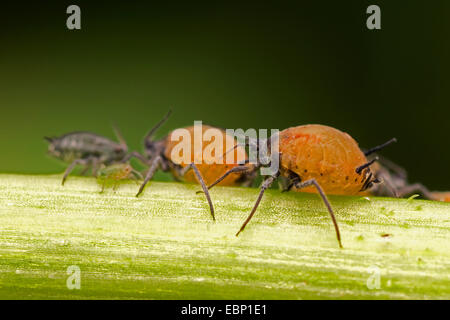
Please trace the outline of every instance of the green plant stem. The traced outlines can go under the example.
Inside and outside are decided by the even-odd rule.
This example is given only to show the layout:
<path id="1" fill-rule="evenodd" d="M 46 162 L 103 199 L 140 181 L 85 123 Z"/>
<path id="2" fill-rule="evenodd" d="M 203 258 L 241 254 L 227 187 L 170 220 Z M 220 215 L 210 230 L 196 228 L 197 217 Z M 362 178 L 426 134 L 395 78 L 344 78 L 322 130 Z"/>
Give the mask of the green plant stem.
<path id="1" fill-rule="evenodd" d="M 325 207 L 317 195 L 291 192 L 282 194 L 277 190 L 268 190 L 254 218 L 239 237 L 234 236 L 251 209 L 258 193 L 258 189 L 217 187 L 210 192 L 216 211 L 216 223 L 212 222 L 204 195 L 195 193 L 200 186 L 178 183 L 151 182 L 139 198 L 134 197 L 139 186 L 132 182 L 121 185 L 116 192 L 108 189 L 100 195 L 101 188 L 93 178 L 69 177 L 64 188 L 60 184 L 61 176 L 0 175 L 0 298 L 19 299 L 120 299 L 363 299 L 450 299 L 450 204 L 420 200 L 329 196 L 341 229 L 343 249 L 339 249 L 332 223 Z M 81 269 L 81 290 L 69 290 L 66 285 L 67 267 L 75 265 Z M 380 289 L 368 289 L 367 280 L 376 279 L 376 267 L 380 270 Z"/>

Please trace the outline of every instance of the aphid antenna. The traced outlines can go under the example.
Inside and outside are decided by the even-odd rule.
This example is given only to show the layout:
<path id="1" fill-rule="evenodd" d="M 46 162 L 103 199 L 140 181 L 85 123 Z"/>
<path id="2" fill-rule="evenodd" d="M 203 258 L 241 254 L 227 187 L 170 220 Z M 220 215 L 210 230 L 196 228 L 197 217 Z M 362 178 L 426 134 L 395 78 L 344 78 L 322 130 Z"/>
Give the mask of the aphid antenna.
<path id="1" fill-rule="evenodd" d="M 223 153 L 219 158 L 219 160 L 223 160 L 223 158 L 225 158 L 227 154 L 235 150 L 236 148 L 237 150 L 237 147 L 241 146 L 245 147 L 245 144 L 240 144 L 238 143 L 234 145 L 235 146 L 231 148 Z"/>
<path id="2" fill-rule="evenodd" d="M 112 122 L 114 123 L 111 124 L 114 132 L 121 146 L 122 145 L 125 149 L 126 150 L 128 150 L 128 147 L 126 141 L 123 136 L 123 135 L 120 130 L 116 123 Z"/>
<path id="3" fill-rule="evenodd" d="M 47 141 L 51 143 L 56 139 L 53 137 L 44 136 L 43 138 Z"/>
<path id="4" fill-rule="evenodd" d="M 263 154 L 267 154 L 269 149 L 271 149 L 272 144 L 274 145 L 279 143 L 279 137 L 278 133 L 273 135 L 269 138 L 254 138 L 247 136 L 245 136 L 245 141 L 242 145 L 242 143 L 238 143 L 234 148 L 235 148 L 239 145 L 252 148 L 249 152 L 256 152 L 258 156 L 257 159 L 257 165 L 260 164 L 261 150 L 263 151 Z M 230 149 L 227 153 L 231 151 Z"/>
<path id="5" fill-rule="evenodd" d="M 139 179 L 143 179 L 143 175 L 138 171 L 134 169 L 132 169 L 131 173 L 134 174 L 135 177 Z"/>
<path id="6" fill-rule="evenodd" d="M 382 149 L 391 144 L 398 141 L 397 140 L 395 137 L 382 144 L 372 148 L 364 152 L 365 156 L 367 156 Z"/>
<path id="7" fill-rule="evenodd" d="M 357 174 L 361 174 L 362 171 L 366 168 L 373 164 L 374 162 L 378 160 L 378 157 L 375 158 L 360 166 L 355 169 L 357 170 L 355 170 Z"/>
<path id="8" fill-rule="evenodd" d="M 171 115 L 172 111 L 170 108 L 169 110 L 165 116 L 152 128 L 150 130 L 146 135 L 144 139 L 145 142 L 150 141 L 155 132 L 166 122 L 170 115 Z"/>
<path id="9" fill-rule="evenodd" d="M 378 155 L 380 164 L 390 171 L 392 171 L 397 175 L 406 180 L 408 175 L 406 169 L 386 158 L 382 156 Z"/>
<path id="10" fill-rule="evenodd" d="M 245 139 L 244 143 L 237 143 L 231 148 L 223 153 L 223 155 L 218 159 L 223 159 L 228 153 L 232 152 L 239 147 L 241 147 L 246 148 L 246 147 L 251 145 L 255 146 L 257 151 L 259 150 L 259 140 L 257 137 L 256 139 L 245 136 L 244 139 Z"/>
<path id="11" fill-rule="evenodd" d="M 237 134 L 234 136 L 239 140 L 237 141 L 242 141 L 243 139 L 243 143 L 239 142 L 238 143 L 237 145 L 245 147 L 249 146 L 253 146 L 257 148 L 259 148 L 260 139 L 258 137 L 256 138 L 251 137 L 247 135 L 243 135 Z"/>

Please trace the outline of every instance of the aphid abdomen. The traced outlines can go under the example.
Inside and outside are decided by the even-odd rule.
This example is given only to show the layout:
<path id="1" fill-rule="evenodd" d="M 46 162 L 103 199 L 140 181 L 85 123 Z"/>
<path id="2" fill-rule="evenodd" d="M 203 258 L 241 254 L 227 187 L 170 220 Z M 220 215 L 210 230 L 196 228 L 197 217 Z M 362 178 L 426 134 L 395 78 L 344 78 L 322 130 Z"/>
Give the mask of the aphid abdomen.
<path id="1" fill-rule="evenodd" d="M 432 193 L 433 200 L 441 201 L 446 202 L 450 202 L 450 192 L 432 192 L 431 195 Z"/>
<path id="2" fill-rule="evenodd" d="M 107 166 L 104 168 L 100 169 L 98 176 L 98 177 L 102 179 L 117 180 L 121 180 L 129 178 L 131 173 L 133 169 L 129 164 L 125 163 L 117 164 Z"/>
<path id="3" fill-rule="evenodd" d="M 233 137 L 226 135 L 224 130 L 205 125 L 202 125 L 202 136 L 207 130 L 212 129 L 218 130 L 222 138 L 221 142 L 223 147 L 221 154 L 216 154 L 212 152 L 208 152 L 210 144 L 214 142 L 214 141 L 203 140 L 202 147 L 202 155 L 194 149 L 194 128 L 193 126 L 185 128 L 189 133 L 191 137 L 191 157 L 185 161 L 182 158 L 183 155 L 175 155 L 175 159 L 171 153 L 180 141 L 173 141 L 172 136 L 176 130 L 170 133 L 166 139 L 165 157 L 171 161 L 182 166 L 184 168 L 196 160 L 196 165 L 202 176 L 204 177 L 205 183 L 209 185 L 215 181 L 230 169 L 238 165 L 238 160 L 244 160 L 248 158 L 245 149 L 242 147 L 238 147 L 234 152 L 234 163 L 227 164 L 224 156 L 227 146 L 234 146 L 236 142 Z M 243 173 L 232 173 L 219 183 L 219 185 L 224 186 L 237 186 Z M 197 183 L 195 173 L 191 170 L 184 175 L 183 179 L 187 182 Z"/>
<path id="4" fill-rule="evenodd" d="M 327 194 L 348 194 L 346 195 L 358 194 L 362 189 L 366 172 L 362 174 L 356 174 L 355 169 L 367 161 L 355 140 L 345 133 L 331 127 L 320 125 L 306 125 L 286 129 L 280 133 L 281 173 L 286 176 L 292 171 L 298 175 L 302 181 L 314 179 L 319 183 Z M 317 193 L 317 189 L 311 186 L 298 190 L 301 192 L 310 192 Z"/>
<path id="5" fill-rule="evenodd" d="M 49 147 L 49 153 L 58 158 L 66 162 L 71 162 L 78 159 L 98 158 L 102 163 L 109 164 L 120 160 L 125 156 L 126 152 L 123 146 L 107 138 L 88 132 L 75 132 L 64 135 L 59 138 L 54 139 Z"/>
<path id="6" fill-rule="evenodd" d="M 97 177 L 97 181 L 102 187 L 101 193 L 104 191 L 105 187 L 113 185 L 115 190 L 118 184 L 131 177 L 131 172 L 132 174 L 133 168 L 127 163 L 118 163 L 112 165 L 101 168 L 98 173 Z"/>

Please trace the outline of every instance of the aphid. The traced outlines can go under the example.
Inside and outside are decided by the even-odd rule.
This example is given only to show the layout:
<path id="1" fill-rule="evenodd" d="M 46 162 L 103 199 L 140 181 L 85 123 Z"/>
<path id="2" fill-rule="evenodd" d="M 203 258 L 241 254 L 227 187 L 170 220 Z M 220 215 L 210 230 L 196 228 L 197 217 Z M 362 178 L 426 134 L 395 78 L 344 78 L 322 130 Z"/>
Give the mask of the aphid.
<path id="1" fill-rule="evenodd" d="M 213 159 L 207 159 L 207 155 L 204 152 L 212 141 L 207 141 L 203 140 L 202 149 L 202 154 L 196 153 L 192 138 L 191 151 L 191 156 L 188 162 L 183 161 L 179 162 L 172 159 L 172 152 L 179 140 L 174 138 L 173 136 L 177 130 L 172 131 L 164 138 L 160 140 L 153 140 L 153 136 L 156 131 L 167 119 L 171 113 L 170 110 L 167 115 L 149 131 L 144 140 L 145 146 L 145 155 L 149 169 L 141 186 L 136 196 L 139 196 L 143 191 L 145 186 L 152 178 L 157 169 L 167 172 L 171 172 L 176 179 L 194 183 L 199 183 L 202 187 L 208 202 L 213 220 L 215 220 L 213 205 L 206 185 L 216 180 L 229 170 L 239 165 L 237 164 L 217 163 L 219 158 L 224 154 L 211 155 Z M 223 141 L 223 145 L 233 145 L 237 146 L 235 152 L 235 159 L 246 159 L 247 155 L 245 149 L 237 144 L 233 137 L 226 135 L 224 130 L 205 125 L 202 125 L 202 140 L 204 132 L 210 129 L 220 130 Z M 237 172 L 230 175 L 221 181 L 220 185 L 227 186 L 231 186 L 253 181 L 251 177 L 242 172 Z M 191 137 L 194 137 L 194 126 L 184 128 L 189 132 Z M 194 163 L 195 159 L 200 160 L 198 164 Z"/>
<path id="2" fill-rule="evenodd" d="M 364 153 L 360 149 L 356 141 L 348 134 L 333 128 L 322 125 L 304 125 L 285 129 L 279 133 L 279 169 L 272 175 L 265 178 L 261 187 L 260 193 L 250 214 L 236 235 L 237 236 L 244 230 L 256 211 L 266 189 L 270 187 L 273 182 L 280 177 L 284 177 L 288 183 L 285 191 L 289 190 L 318 193 L 324 202 L 333 222 L 339 246 L 342 247 L 341 238 L 339 228 L 331 206 L 326 194 L 341 194 L 354 195 L 362 193 L 380 181 L 371 173 L 370 166 L 375 160 L 368 161 L 365 156 L 396 140 L 394 140 Z M 259 163 L 247 170 L 255 170 L 263 166 Z M 267 140 L 267 144 L 273 143 L 274 137 Z M 214 182 L 209 188 L 215 185 Z"/>
<path id="3" fill-rule="evenodd" d="M 131 179 L 142 178 L 141 174 L 135 170 L 133 168 L 130 164 L 126 163 L 116 163 L 111 165 L 102 167 L 98 170 L 97 177 L 97 181 L 102 187 L 101 193 L 104 191 L 105 187 L 112 185 L 115 191 L 119 184 L 127 179 Z"/>
<path id="4" fill-rule="evenodd" d="M 44 137 L 49 143 L 48 152 L 51 156 L 55 157 L 69 164 L 64 173 L 62 184 L 63 186 L 67 177 L 77 164 L 84 166 L 83 174 L 91 167 L 94 177 L 101 164 L 108 165 L 124 161 L 128 154 L 128 149 L 125 141 L 118 130 L 115 127 L 115 132 L 118 139 L 119 143 L 113 141 L 105 137 L 89 132 L 74 132 L 63 135 L 59 137 Z M 130 154 L 135 155 L 136 151 Z"/>
<path id="5" fill-rule="evenodd" d="M 432 200 L 447 202 L 450 202 L 450 192 L 443 192 L 433 191 L 435 192 L 431 192 L 432 196 Z"/>
<path id="6" fill-rule="evenodd" d="M 372 195 L 381 196 L 393 196 L 402 198 L 417 192 L 421 194 L 424 198 L 437 201 L 450 202 L 450 192 L 430 191 L 425 186 L 420 183 L 416 183 L 410 184 L 408 181 L 408 176 L 406 170 L 389 160 L 383 157 L 379 157 L 379 163 L 373 166 L 372 169 L 377 178 L 383 181 L 383 183 L 376 186 L 370 191 Z"/>

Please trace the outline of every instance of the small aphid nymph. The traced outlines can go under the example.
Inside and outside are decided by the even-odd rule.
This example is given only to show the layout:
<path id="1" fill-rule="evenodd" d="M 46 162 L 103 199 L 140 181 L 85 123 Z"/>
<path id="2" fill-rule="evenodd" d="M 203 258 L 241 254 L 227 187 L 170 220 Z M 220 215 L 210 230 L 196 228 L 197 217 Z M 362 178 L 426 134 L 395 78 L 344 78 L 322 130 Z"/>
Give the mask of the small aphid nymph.
<path id="1" fill-rule="evenodd" d="M 131 179 L 142 178 L 141 174 L 135 170 L 133 168 L 130 164 L 126 163 L 118 163 L 107 166 L 104 166 L 98 170 L 97 177 L 97 181 L 102 187 L 101 193 L 106 188 L 104 187 L 113 186 L 114 191 L 120 183 L 126 181 L 127 179 Z"/>

